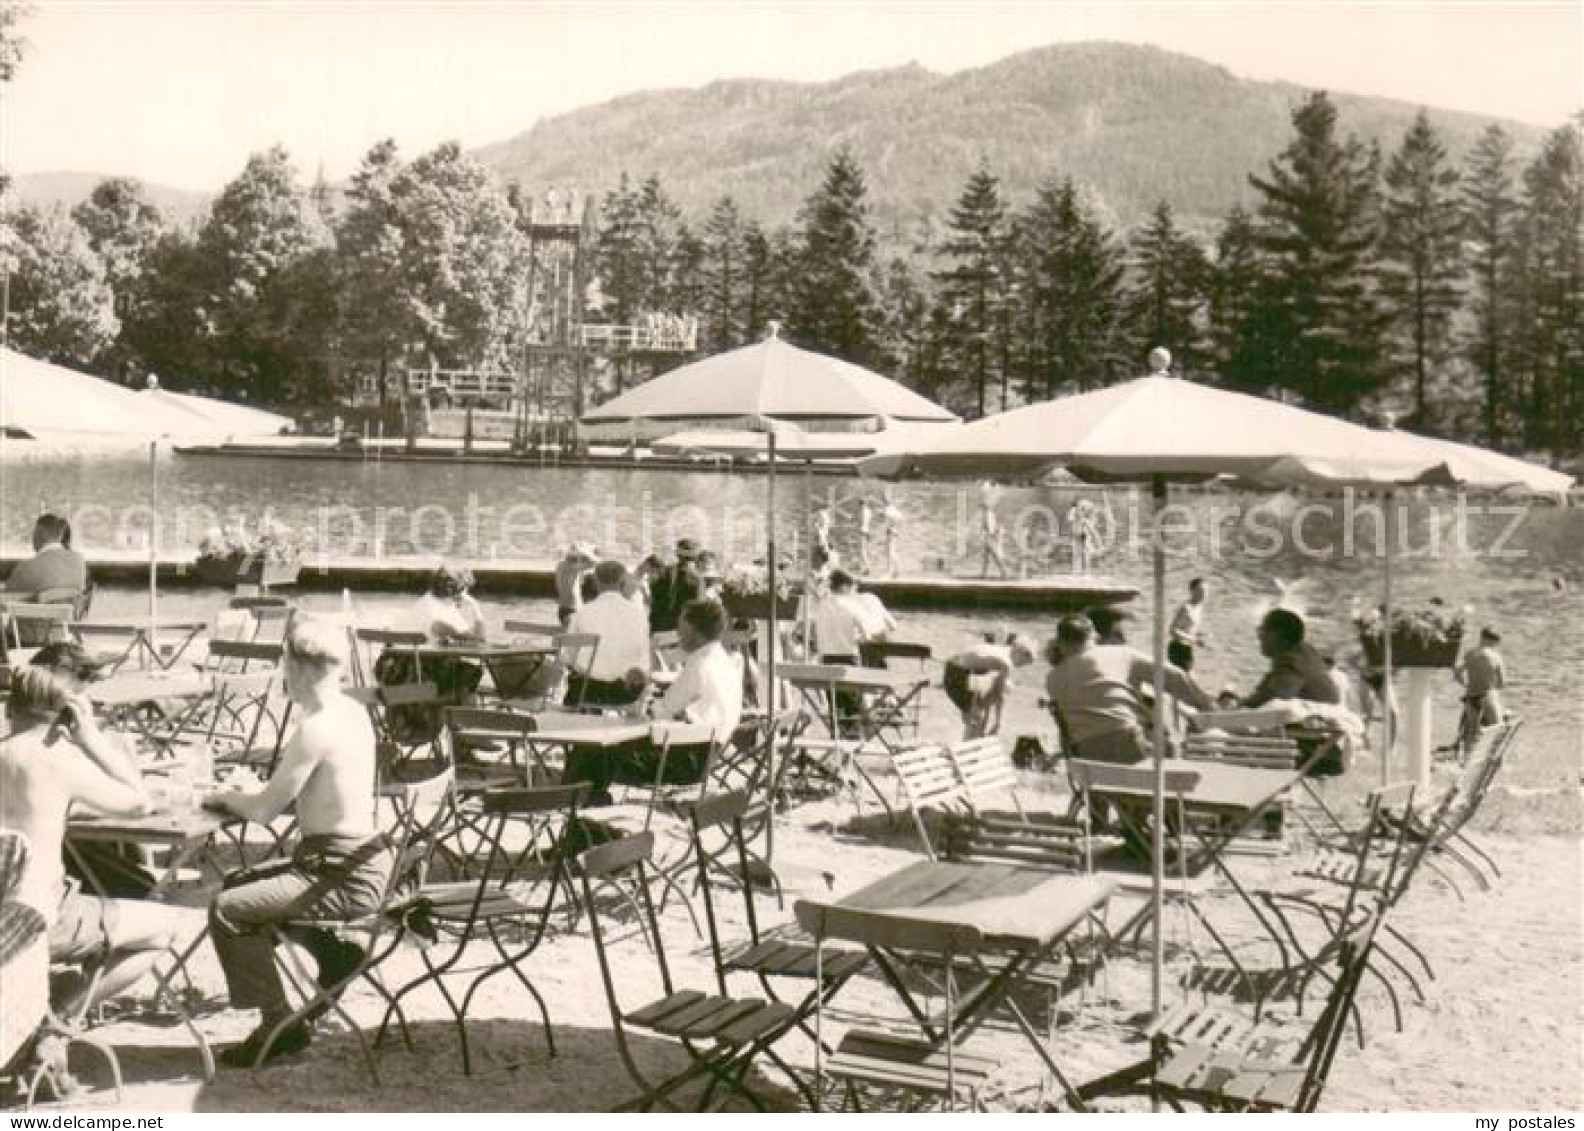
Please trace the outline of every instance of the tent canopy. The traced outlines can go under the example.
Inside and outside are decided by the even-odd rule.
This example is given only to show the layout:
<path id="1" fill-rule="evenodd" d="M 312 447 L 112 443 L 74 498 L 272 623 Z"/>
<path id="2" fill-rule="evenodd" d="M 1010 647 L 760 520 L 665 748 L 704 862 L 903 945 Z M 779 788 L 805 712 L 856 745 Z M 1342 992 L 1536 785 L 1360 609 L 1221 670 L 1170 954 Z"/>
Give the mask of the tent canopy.
<path id="1" fill-rule="evenodd" d="M 795 347 L 773 335 L 762 342 L 709 357 L 665 373 L 587 413 L 580 421 L 585 425 L 604 425 L 646 420 L 679 422 L 725 422 L 757 417 L 804 423 L 848 424 L 876 417 L 913 422 L 952 423 L 958 417 L 892 380 L 850 363 Z"/>
<path id="2" fill-rule="evenodd" d="M 290 422 L 287 418 L 241 405 L 155 389 L 138 391 L 58 365 L 38 360 L 11 350 L 0 351 L 0 425 L 38 437 L 87 437 L 110 440 L 142 441 L 161 436 L 189 439 L 220 438 L 230 435 L 274 435 Z"/>

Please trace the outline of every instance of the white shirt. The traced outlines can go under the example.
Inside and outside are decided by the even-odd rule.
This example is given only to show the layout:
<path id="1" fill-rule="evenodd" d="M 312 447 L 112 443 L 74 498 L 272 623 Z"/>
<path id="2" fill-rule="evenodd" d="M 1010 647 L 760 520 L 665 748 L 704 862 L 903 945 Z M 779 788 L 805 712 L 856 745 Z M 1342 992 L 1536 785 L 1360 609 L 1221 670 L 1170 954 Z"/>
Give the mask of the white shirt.
<path id="1" fill-rule="evenodd" d="M 866 640 L 879 639 L 898 629 L 898 624 L 877 595 L 870 593 L 858 593 L 851 596 L 853 607 L 859 618 Z"/>
<path id="2" fill-rule="evenodd" d="M 852 595 L 829 594 L 815 604 L 813 612 L 813 623 L 815 642 L 821 655 L 830 656 L 858 656 L 859 643 L 868 637 L 863 620 Z"/>
<path id="3" fill-rule="evenodd" d="M 728 731 L 734 730 L 740 721 L 742 710 L 742 672 L 736 659 L 719 642 L 711 642 L 689 654 L 675 681 L 660 701 L 656 716 L 678 718 Z"/>
<path id="4" fill-rule="evenodd" d="M 594 601 L 579 607 L 569 622 L 569 632 L 598 635 L 599 641 L 590 670 L 583 674 L 595 680 L 613 682 L 621 679 L 632 669 L 647 673 L 651 665 L 651 657 L 648 613 L 644 606 L 615 591 L 602 592 Z"/>
<path id="5" fill-rule="evenodd" d="M 415 627 L 437 641 L 458 636 L 485 636 L 485 621 L 481 607 L 470 595 L 465 594 L 453 599 L 442 598 L 427 592 L 418 602 L 414 615 Z"/>
<path id="6" fill-rule="evenodd" d="M 1202 617 L 1204 609 L 1204 602 L 1196 603 L 1190 601 L 1184 603 L 1177 608 L 1170 629 L 1172 639 L 1191 647 L 1200 642 Z"/>

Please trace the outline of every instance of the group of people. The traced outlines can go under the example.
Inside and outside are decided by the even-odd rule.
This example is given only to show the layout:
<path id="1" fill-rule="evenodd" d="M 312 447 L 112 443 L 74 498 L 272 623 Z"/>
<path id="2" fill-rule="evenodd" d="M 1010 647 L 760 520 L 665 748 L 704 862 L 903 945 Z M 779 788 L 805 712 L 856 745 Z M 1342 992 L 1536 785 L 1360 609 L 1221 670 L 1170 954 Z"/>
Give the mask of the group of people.
<path id="1" fill-rule="evenodd" d="M 874 571 L 874 543 L 878 537 L 880 544 L 880 558 L 888 575 L 898 572 L 898 540 L 906 518 L 900 507 L 888 492 L 878 496 L 862 495 L 858 498 L 850 526 L 845 533 L 853 548 L 855 557 L 852 565 L 861 574 L 868 575 Z M 812 519 L 812 564 L 817 571 L 841 568 L 844 564 L 838 547 L 837 508 L 827 502 L 815 507 Z"/>

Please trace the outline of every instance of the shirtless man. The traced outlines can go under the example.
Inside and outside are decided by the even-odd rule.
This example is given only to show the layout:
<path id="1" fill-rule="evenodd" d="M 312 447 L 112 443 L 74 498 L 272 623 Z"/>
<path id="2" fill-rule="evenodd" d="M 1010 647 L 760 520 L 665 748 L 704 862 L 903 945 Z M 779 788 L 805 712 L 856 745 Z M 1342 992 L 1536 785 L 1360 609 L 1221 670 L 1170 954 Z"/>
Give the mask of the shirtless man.
<path id="1" fill-rule="evenodd" d="M 88 1007 L 121 994 L 150 971 L 158 957 L 170 948 L 181 913 L 166 905 L 144 901 L 100 898 L 80 891 L 64 875 L 62 853 L 68 814 L 80 810 L 116 817 L 137 817 L 151 808 L 138 769 L 124 748 L 100 729 L 90 704 L 67 674 L 32 665 L 14 673 L 8 699 L 9 732 L 0 741 L 0 829 L 25 835 L 31 848 L 29 864 L 19 886 L 18 899 L 39 911 L 50 925 L 49 946 L 51 961 L 104 965 L 101 978 L 57 1005 L 64 1015 L 75 1016 Z"/>
<path id="2" fill-rule="evenodd" d="M 294 806 L 301 835 L 292 857 L 233 873 L 210 909 L 210 927 L 233 1007 L 259 1009 L 261 1023 L 243 1043 L 223 1052 L 220 1059 L 228 1067 L 251 1067 L 263 1052 L 266 1060 L 306 1048 L 312 1036 L 307 1020 L 284 1028 L 267 1050 L 262 1047 L 272 1030 L 290 1011 L 273 957 L 274 924 L 296 919 L 350 919 L 378 908 L 393 864 L 392 848 L 374 826 L 375 736 L 365 708 L 343 693 L 342 674 L 347 659 L 344 633 L 324 621 L 296 619 L 284 643 L 285 690 L 300 713 L 298 727 L 268 783 L 258 791 L 226 791 L 206 799 L 206 806 L 255 823 L 268 823 Z M 363 959 L 362 949 L 323 930 L 300 930 L 290 936 L 317 960 L 319 986 L 333 992 L 343 987 Z"/>

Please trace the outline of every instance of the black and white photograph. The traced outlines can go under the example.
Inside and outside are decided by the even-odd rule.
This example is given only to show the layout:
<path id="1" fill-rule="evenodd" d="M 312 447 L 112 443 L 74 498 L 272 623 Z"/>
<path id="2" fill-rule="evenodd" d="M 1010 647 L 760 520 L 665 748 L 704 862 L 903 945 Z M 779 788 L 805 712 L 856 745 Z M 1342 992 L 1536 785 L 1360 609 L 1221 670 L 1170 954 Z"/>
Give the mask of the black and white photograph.
<path id="1" fill-rule="evenodd" d="M 0 0 L 0 1115 L 13 1127 L 200 1128 L 233 1113 L 288 1113 L 340 1126 L 383 1112 L 455 1112 L 481 1124 L 532 1112 L 1459 1113 L 1465 1131 L 1576 1128 L 1584 1097 L 1584 13 L 1581 0 L 1044 0 Z"/>

